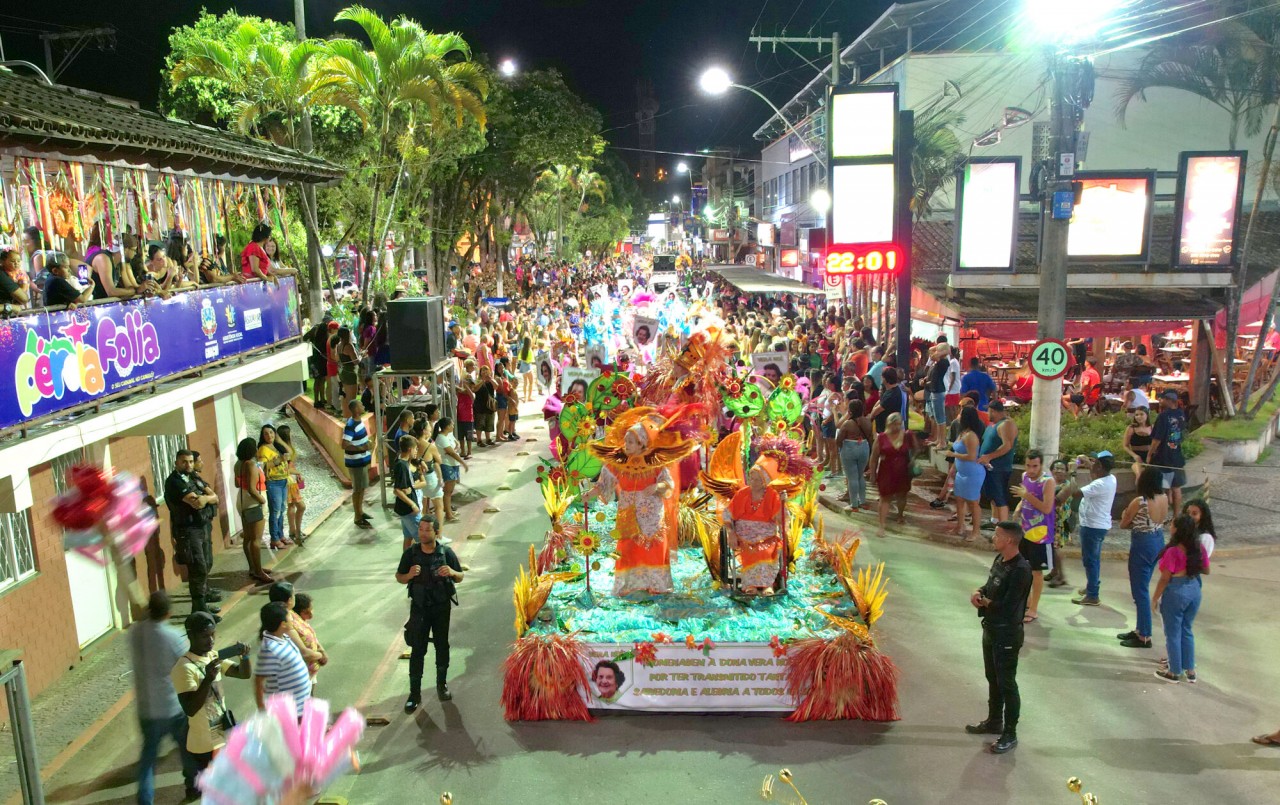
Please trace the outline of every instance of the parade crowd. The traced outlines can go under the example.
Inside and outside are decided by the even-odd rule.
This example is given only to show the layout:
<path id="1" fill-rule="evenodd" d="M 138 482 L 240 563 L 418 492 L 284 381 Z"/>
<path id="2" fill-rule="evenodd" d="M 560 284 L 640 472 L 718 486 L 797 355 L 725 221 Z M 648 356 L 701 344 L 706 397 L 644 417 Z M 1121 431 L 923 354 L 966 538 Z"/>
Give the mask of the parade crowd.
<path id="1" fill-rule="evenodd" d="M 679 345 L 692 328 L 715 322 L 733 345 L 732 360 L 747 370 L 754 355 L 785 353 L 789 365 L 754 371 L 752 378 L 766 394 L 786 374 L 805 385 L 804 450 L 833 478 L 844 478 L 847 515 L 873 514 L 877 534 L 908 520 L 909 501 L 952 513 L 953 531 L 967 542 L 990 540 L 997 554 L 988 580 L 969 599 L 981 619 L 990 708 L 985 719 L 966 728 L 970 733 L 997 735 L 992 752 L 1016 747 L 1020 702 L 1015 674 L 1025 631 L 1038 621 L 1043 587 L 1068 585 L 1060 548 L 1071 539 L 1080 542 L 1085 583 L 1072 601 L 1082 607 L 1102 604 L 1102 541 L 1113 525 L 1118 457 L 1107 451 L 1046 461 L 1036 449 L 1017 454 L 1021 435 L 1008 409 L 1026 388 L 1007 398 L 985 368 L 982 355 L 964 355 L 944 338 L 914 341 L 910 356 L 897 356 L 855 310 L 808 297 L 749 295 L 696 265 L 681 272 L 677 287 L 651 288 L 646 261 L 624 258 L 591 262 L 523 261 L 504 277 L 509 294 L 496 299 L 493 269 L 458 277 L 446 339 L 452 392 L 416 409 L 406 406 L 379 434 L 367 414 L 380 394 L 385 404 L 431 391 L 426 378 L 380 379 L 392 336 L 378 303 L 358 311 L 350 322 L 327 317 L 310 328 L 312 402 L 343 422 L 342 449 L 351 487 L 354 529 L 374 529 L 366 501 L 373 463 L 389 483 L 403 541 L 394 579 L 408 588 L 411 611 L 403 633 L 411 655 L 406 713 L 419 708 L 426 653 L 434 647 L 437 697 L 449 701 L 449 626 L 464 568 L 448 545 L 447 528 L 459 519 L 454 495 L 473 455 L 521 440 L 521 424 L 541 413 L 556 433 L 556 412 L 569 394 L 586 391 L 574 369 L 638 372 L 666 345 Z M 198 455 L 181 450 L 163 487 L 173 523 L 172 546 L 190 585 L 192 609 L 182 634 L 167 625 L 170 603 L 152 563 L 165 561 L 159 534 L 145 555 L 152 595 L 148 620 L 131 629 L 143 742 L 138 801 L 151 802 L 151 772 L 163 737 L 178 739 L 190 795 L 196 774 L 220 747 L 231 722 L 222 693 L 223 676 L 253 678 L 256 698 L 287 689 L 301 708 L 329 657 L 310 622 L 315 599 L 278 580 L 264 565 L 262 552 L 302 544 L 300 476 L 288 428 L 267 425 L 235 451 L 236 506 L 245 525 L 244 550 L 250 578 L 267 589 L 256 655 L 242 643 L 215 650 L 218 592 L 208 586 L 212 496 Z M 1162 616 L 1165 655 L 1152 661 L 1152 672 L 1167 683 L 1197 682 L 1194 624 L 1218 535 L 1206 500 L 1181 500 L 1185 412 L 1176 392 L 1159 396 L 1154 412 L 1138 378 L 1124 447 L 1137 477 L 1137 491 L 1117 523 L 1131 532 L 1128 572 L 1135 628 L 1117 636 L 1119 647 L 1140 650 L 1155 646 L 1154 611 Z M 1087 416 L 1093 367 L 1085 360 L 1067 397 L 1063 406 Z M 923 471 L 932 451 L 945 460 L 949 469 L 937 494 L 925 494 Z M 661 310 L 656 322 L 620 327 L 629 304 L 639 301 Z M 723 436 L 741 425 L 726 411 L 716 422 Z M 1255 739 L 1274 744 L 1280 734 Z"/>

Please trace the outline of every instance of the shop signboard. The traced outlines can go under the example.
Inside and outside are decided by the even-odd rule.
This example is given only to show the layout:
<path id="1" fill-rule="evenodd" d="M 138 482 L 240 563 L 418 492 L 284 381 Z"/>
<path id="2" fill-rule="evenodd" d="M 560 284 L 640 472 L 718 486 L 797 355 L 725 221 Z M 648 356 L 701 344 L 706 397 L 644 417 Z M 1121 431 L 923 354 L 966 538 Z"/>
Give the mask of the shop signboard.
<path id="1" fill-rule="evenodd" d="M 1239 218 L 1243 200 L 1246 159 L 1246 152 L 1239 151 L 1221 152 L 1182 152 L 1180 162 L 1175 219 L 1175 266 L 1230 267 L 1236 263 Z"/>
<path id="2" fill-rule="evenodd" d="M 255 282 L 180 292 L 166 299 L 152 298 L 83 306 L 74 310 L 41 311 L 0 321 L 0 375 L 12 382 L 0 384 L 0 430 L 187 373 L 202 366 L 268 346 L 300 334 L 296 280 L 286 276 L 279 284 Z"/>
<path id="3" fill-rule="evenodd" d="M 682 642 L 652 644 L 653 656 L 638 658 L 634 644 L 587 643 L 583 663 L 590 681 L 587 699 L 590 708 L 625 711 L 691 712 L 714 711 L 743 712 L 791 712 L 796 708 L 785 687 L 785 656 L 777 656 L 771 645 L 758 643 L 728 643 L 690 647 Z"/>
<path id="4" fill-rule="evenodd" d="M 1149 255 L 1150 226 L 1154 195 L 1155 176 L 1153 171 L 1117 171 L 1113 172 L 1077 172 L 1075 178 L 1080 187 L 1080 201 L 1075 205 L 1068 231 L 1068 255 L 1071 260 L 1081 262 L 1119 262 L 1146 263 Z"/>

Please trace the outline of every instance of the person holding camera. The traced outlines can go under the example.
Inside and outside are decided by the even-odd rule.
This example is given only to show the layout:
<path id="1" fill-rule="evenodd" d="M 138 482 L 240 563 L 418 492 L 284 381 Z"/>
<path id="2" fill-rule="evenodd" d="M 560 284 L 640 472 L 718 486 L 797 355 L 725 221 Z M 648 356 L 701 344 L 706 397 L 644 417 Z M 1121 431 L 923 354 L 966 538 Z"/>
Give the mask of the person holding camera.
<path id="1" fill-rule="evenodd" d="M 225 746 L 228 732 L 237 724 L 234 716 L 225 703 L 221 682 L 223 674 L 234 678 L 249 679 L 251 672 L 248 647 L 240 642 L 216 651 L 213 647 L 216 636 L 216 621 L 211 613 L 196 610 L 187 617 L 184 624 L 190 648 L 177 662 L 170 675 L 182 709 L 188 720 L 187 748 L 198 771 L 203 771 L 212 761 L 214 754 Z M 188 785 L 186 793 L 191 796 L 197 793 L 192 785 Z"/>
<path id="2" fill-rule="evenodd" d="M 423 515 L 418 524 L 418 542 L 403 553 L 395 577 L 399 583 L 407 585 L 410 602 L 410 615 L 404 629 L 405 641 L 411 647 L 410 668 L 410 693 L 404 707 L 405 713 L 414 713 L 421 701 L 421 683 L 428 643 L 434 643 L 436 654 L 436 684 L 439 701 L 450 701 L 452 697 L 447 685 L 447 673 L 449 661 L 449 634 L 451 607 L 457 603 L 455 585 L 463 580 L 461 565 L 454 551 L 438 542 L 438 521 L 432 515 Z"/>

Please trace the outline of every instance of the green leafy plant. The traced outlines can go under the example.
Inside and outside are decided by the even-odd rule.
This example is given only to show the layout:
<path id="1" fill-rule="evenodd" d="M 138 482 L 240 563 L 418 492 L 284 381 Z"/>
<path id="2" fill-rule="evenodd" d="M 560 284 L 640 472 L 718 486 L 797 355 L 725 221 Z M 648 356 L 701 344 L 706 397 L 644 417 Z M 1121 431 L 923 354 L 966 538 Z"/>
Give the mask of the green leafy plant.
<path id="1" fill-rule="evenodd" d="M 1064 414 L 1061 424 L 1059 442 L 1059 455 L 1069 457 L 1091 454 L 1101 450 L 1109 450 L 1117 456 L 1118 463 L 1124 463 L 1125 452 L 1123 446 L 1124 434 L 1129 422 L 1129 416 L 1121 413 L 1073 417 Z M 1030 446 L 1030 408 L 1014 413 L 1013 418 L 1019 429 L 1018 445 L 1015 451 L 1015 462 L 1022 463 Z M 1198 455 L 1204 450 L 1200 432 L 1186 434 L 1183 443 L 1183 455 L 1189 459 Z"/>

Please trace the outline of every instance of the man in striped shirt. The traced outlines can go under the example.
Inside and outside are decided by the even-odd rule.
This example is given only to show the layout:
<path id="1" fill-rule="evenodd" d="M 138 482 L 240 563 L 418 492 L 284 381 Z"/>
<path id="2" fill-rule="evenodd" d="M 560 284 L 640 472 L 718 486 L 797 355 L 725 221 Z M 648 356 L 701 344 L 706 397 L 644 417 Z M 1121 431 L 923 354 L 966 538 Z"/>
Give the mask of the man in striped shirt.
<path id="1" fill-rule="evenodd" d="M 304 703 L 311 697 L 312 685 L 306 662 L 297 648 L 286 634 L 288 626 L 288 610 L 284 602 L 272 602 L 263 606 L 260 612 L 261 627 L 260 634 L 261 644 L 254 669 L 255 697 L 259 709 L 265 709 L 265 697 L 276 694 L 287 693 L 292 695 L 298 716 L 302 714 Z"/>
<path id="2" fill-rule="evenodd" d="M 349 403 L 350 416 L 345 423 L 342 446 L 345 454 L 345 463 L 352 482 L 352 502 L 356 526 L 365 529 L 372 529 L 373 525 L 364 513 L 365 492 L 369 485 L 369 469 L 371 461 L 371 447 L 369 434 L 363 420 L 364 407 L 360 399 L 354 399 Z"/>

